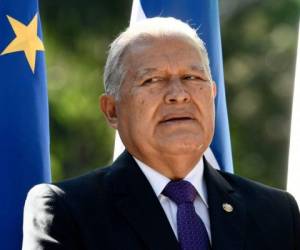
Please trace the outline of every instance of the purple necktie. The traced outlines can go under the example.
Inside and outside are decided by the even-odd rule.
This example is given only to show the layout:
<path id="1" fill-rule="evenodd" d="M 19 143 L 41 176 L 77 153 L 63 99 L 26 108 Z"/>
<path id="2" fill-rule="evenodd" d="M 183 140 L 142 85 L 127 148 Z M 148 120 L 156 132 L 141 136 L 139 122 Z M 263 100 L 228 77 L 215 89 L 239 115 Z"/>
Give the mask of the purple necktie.
<path id="1" fill-rule="evenodd" d="M 193 203 L 196 197 L 197 193 L 195 189 L 192 184 L 187 181 L 183 180 L 177 181 L 170 181 L 166 186 L 162 193 L 173 201 L 177 204 L 177 223 L 178 239 L 182 250 L 210 250 L 210 245 L 208 235 L 204 224 L 200 217 L 196 214 L 195 209 Z"/>

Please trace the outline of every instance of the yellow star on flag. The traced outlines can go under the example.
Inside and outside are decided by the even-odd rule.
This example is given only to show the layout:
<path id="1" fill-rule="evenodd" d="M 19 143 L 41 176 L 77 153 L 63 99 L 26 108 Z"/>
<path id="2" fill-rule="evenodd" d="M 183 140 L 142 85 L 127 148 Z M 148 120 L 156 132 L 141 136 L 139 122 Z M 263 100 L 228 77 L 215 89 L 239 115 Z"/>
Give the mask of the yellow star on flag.
<path id="1" fill-rule="evenodd" d="M 12 40 L 10 44 L 5 48 L 1 55 L 22 51 L 24 51 L 26 58 L 33 73 L 35 69 L 36 55 L 36 51 L 45 51 L 43 43 L 37 34 L 38 24 L 38 18 L 37 13 L 27 26 L 15 19 L 9 16 L 7 16 L 8 19 L 16 36 L 14 40 Z"/>

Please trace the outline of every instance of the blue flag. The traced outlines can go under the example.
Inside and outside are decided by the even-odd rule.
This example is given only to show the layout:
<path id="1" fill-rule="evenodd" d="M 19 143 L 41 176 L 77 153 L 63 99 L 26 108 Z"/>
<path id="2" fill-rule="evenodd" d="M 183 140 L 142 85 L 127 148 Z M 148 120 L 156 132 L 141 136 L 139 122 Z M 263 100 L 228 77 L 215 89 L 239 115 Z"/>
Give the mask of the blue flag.
<path id="1" fill-rule="evenodd" d="M 44 47 L 42 39 L 41 28 L 37 0 L 1 0 L 0 5 L 0 126 L 0 222 L 0 249 L 7 250 L 21 250 L 22 234 L 22 218 L 24 202 L 28 191 L 35 184 L 50 181 L 49 155 L 49 121 L 47 91 L 45 70 Z"/>
<path id="2" fill-rule="evenodd" d="M 157 16 L 170 17 L 168 16 L 174 17 L 188 23 L 194 28 L 198 29 L 198 34 L 205 43 L 208 53 L 210 61 L 210 65 L 213 79 L 217 85 L 217 95 L 215 100 L 216 118 L 215 132 L 211 146 L 205 153 L 205 155 L 209 162 L 215 167 L 228 172 L 233 172 L 233 168 L 231 146 L 225 92 L 222 55 L 219 18 L 218 0 L 178 0 L 174 1 L 162 0 L 134 0 L 132 10 L 131 23 L 143 19 Z"/>

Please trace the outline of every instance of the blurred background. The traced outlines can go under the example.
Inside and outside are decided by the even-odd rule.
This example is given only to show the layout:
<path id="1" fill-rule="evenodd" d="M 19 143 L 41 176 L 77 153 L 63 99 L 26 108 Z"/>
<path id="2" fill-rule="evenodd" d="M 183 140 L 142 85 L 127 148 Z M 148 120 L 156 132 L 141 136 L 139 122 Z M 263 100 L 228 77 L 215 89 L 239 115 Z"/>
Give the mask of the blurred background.
<path id="1" fill-rule="evenodd" d="M 300 0 L 275 1 L 271 0 L 220 0 L 221 27 L 226 89 L 235 173 L 280 188 L 285 188 L 286 182 L 290 123 L 292 96 L 293 89 L 300 4 Z M 98 108 L 98 98 L 103 91 L 102 76 L 108 45 L 129 23 L 132 2 L 128 0 L 119 1 L 115 0 L 91 0 L 87 2 L 80 0 L 65 1 L 55 0 L 41 0 L 40 11 L 43 24 L 44 40 L 46 51 L 50 110 L 51 150 L 52 180 L 57 181 L 76 176 L 101 166 L 109 164 L 112 160 L 114 140 L 114 131 L 108 127 Z"/>

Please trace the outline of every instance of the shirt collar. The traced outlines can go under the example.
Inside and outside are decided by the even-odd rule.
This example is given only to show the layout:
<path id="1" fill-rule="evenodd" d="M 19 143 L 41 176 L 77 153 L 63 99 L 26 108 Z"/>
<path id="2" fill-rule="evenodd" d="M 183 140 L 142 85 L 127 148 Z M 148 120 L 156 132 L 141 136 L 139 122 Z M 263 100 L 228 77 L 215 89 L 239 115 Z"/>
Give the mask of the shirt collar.
<path id="1" fill-rule="evenodd" d="M 197 192 L 200 197 L 206 206 L 207 207 L 208 207 L 207 196 L 207 192 L 205 182 L 203 177 L 204 169 L 203 158 L 201 157 L 200 159 L 194 167 L 188 174 L 184 179 L 184 180 L 188 181 L 193 185 Z M 161 194 L 166 185 L 170 182 L 170 179 L 160 173 L 139 160 L 137 158 L 133 157 L 137 163 L 137 164 L 144 174 L 152 187 L 157 197 Z"/>

